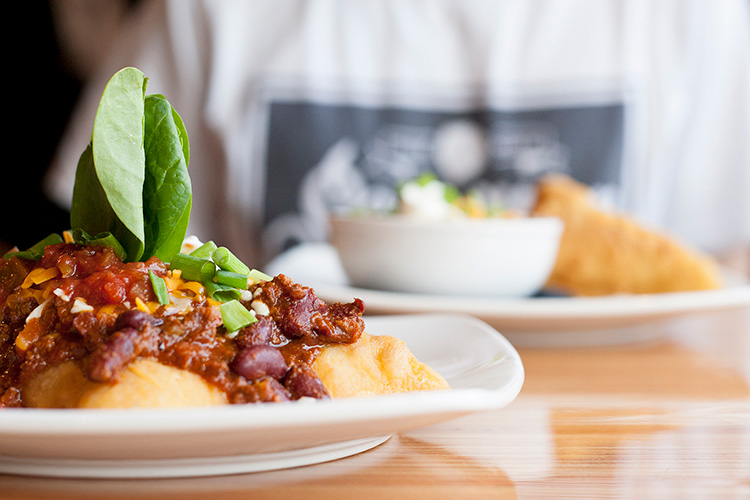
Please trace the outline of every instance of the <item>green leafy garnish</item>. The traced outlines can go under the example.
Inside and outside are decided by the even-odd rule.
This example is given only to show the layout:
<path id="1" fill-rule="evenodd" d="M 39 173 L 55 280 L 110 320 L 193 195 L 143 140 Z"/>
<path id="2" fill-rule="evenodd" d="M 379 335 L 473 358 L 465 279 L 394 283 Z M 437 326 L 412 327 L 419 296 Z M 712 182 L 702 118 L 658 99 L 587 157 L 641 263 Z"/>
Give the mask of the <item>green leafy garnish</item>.
<path id="1" fill-rule="evenodd" d="M 192 200 L 190 180 L 188 174 L 189 151 L 187 133 L 181 119 L 166 99 L 159 95 L 150 95 L 145 98 L 145 170 L 146 174 L 143 192 L 144 212 L 145 246 L 144 257 L 156 256 L 162 260 L 167 261 L 180 250 L 187 230 Z"/>
<path id="2" fill-rule="evenodd" d="M 216 264 L 209 259 L 205 259 L 182 253 L 177 253 L 171 258 L 170 267 L 173 270 L 180 270 L 182 278 L 189 281 L 196 281 L 203 282 L 212 281 L 216 273 Z"/>
<path id="3" fill-rule="evenodd" d="M 217 283 L 239 289 L 248 289 L 248 274 L 245 274 L 219 269 L 213 279 Z"/>
<path id="4" fill-rule="evenodd" d="M 423 187 L 430 183 L 434 181 L 438 181 L 439 180 L 436 174 L 432 172 L 424 172 L 415 178 L 413 181 L 414 182 L 421 187 Z"/>
<path id="5" fill-rule="evenodd" d="M 44 253 L 46 246 L 61 243 L 63 242 L 63 238 L 59 234 L 53 233 L 48 236 L 31 247 L 23 251 L 12 252 L 4 254 L 4 258 L 7 260 L 14 256 L 22 259 L 31 260 L 40 260 Z"/>
<path id="6" fill-rule="evenodd" d="M 189 254 L 178 253 L 173 256 L 170 262 L 170 268 L 174 270 L 180 270 L 182 278 L 191 281 L 197 281 L 204 285 L 208 297 L 223 303 L 242 298 L 244 290 L 248 290 L 248 283 L 257 283 L 261 281 L 270 281 L 272 277 L 256 269 L 251 269 L 225 247 L 219 247 L 212 241 L 203 244 Z"/>
<path id="7" fill-rule="evenodd" d="M 210 259 L 217 248 L 217 245 L 213 241 L 209 241 L 192 251 L 189 255 L 200 258 Z"/>
<path id="8" fill-rule="evenodd" d="M 246 276 L 250 274 L 250 269 L 227 248 L 225 247 L 218 247 L 213 254 L 213 260 L 221 269 L 232 272 L 242 274 Z"/>
<path id="9" fill-rule="evenodd" d="M 451 204 L 455 204 L 459 200 L 460 200 L 462 196 L 461 192 L 458 188 L 453 185 L 449 184 L 444 184 L 444 197 L 447 203 Z"/>
<path id="10" fill-rule="evenodd" d="M 95 236 L 91 236 L 87 232 L 80 228 L 76 228 L 70 232 L 74 243 L 82 245 L 107 246 L 112 248 L 121 260 L 124 260 L 128 257 L 126 251 L 116 238 L 111 233 L 107 232 L 100 233 Z"/>
<path id="11" fill-rule="evenodd" d="M 263 281 L 271 281 L 273 278 L 265 273 L 262 272 L 256 269 L 252 269 L 248 275 L 248 279 L 253 283 L 257 283 Z"/>
<path id="12" fill-rule="evenodd" d="M 257 321 L 255 315 L 251 312 L 237 300 L 232 300 L 222 304 L 219 307 L 224 326 L 229 333 L 234 332 Z"/>
<path id="13" fill-rule="evenodd" d="M 158 302 L 162 305 L 166 305 L 170 303 L 167 289 L 166 284 L 163 278 L 157 275 L 150 269 L 148 272 L 151 285 Z"/>
<path id="14" fill-rule="evenodd" d="M 219 302 L 228 302 L 234 300 L 239 300 L 241 297 L 241 292 L 238 288 L 226 285 L 211 281 L 204 283 L 204 285 L 208 296 L 213 299 Z"/>
<path id="15" fill-rule="evenodd" d="M 154 255 L 167 262 L 178 251 L 186 234 L 192 199 L 190 180 L 187 171 L 189 160 L 189 145 L 187 133 L 182 119 L 162 95 L 146 95 L 147 79 L 141 71 L 135 68 L 124 68 L 114 75 L 105 88 L 95 118 L 91 141 L 80 157 L 77 169 L 71 211 L 71 227 L 92 234 L 110 233 L 123 247 L 128 261 L 146 260 Z"/>

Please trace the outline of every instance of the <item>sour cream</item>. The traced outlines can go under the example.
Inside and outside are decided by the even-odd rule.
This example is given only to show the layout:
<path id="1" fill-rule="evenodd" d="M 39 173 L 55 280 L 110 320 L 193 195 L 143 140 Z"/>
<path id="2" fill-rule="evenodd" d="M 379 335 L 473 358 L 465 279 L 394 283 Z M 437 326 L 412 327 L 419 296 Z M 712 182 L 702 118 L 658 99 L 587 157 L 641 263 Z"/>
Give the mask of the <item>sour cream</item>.
<path id="1" fill-rule="evenodd" d="M 465 213 L 457 207 L 448 202 L 446 197 L 447 191 L 447 186 L 442 182 L 438 180 L 431 180 L 425 183 L 419 183 L 414 181 L 404 184 L 399 192 L 400 198 L 399 213 L 402 215 L 424 219 L 440 220 L 465 217 Z"/>

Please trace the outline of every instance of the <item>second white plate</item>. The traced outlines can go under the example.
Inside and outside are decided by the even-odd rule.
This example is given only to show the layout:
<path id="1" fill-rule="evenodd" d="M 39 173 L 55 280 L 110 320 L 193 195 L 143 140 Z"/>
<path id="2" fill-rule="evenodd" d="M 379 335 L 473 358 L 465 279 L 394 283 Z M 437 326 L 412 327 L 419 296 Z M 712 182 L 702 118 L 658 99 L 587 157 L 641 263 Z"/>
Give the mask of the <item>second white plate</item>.
<path id="1" fill-rule="evenodd" d="M 538 297 L 518 299 L 486 298 L 408 294 L 355 288 L 344 286 L 318 284 L 313 286 L 318 296 L 328 302 L 349 302 L 355 297 L 364 300 L 367 314 L 428 313 L 432 312 L 468 314 L 478 317 L 507 334 L 524 332 L 535 333 L 549 332 L 554 333 L 589 330 L 603 330 L 636 325 L 686 314 L 712 311 L 750 305 L 750 286 L 742 285 L 707 291 L 598 297 Z"/>
<path id="2" fill-rule="evenodd" d="M 269 273 L 286 273 L 295 280 L 313 287 L 317 295 L 327 302 L 347 302 L 356 297 L 364 300 L 367 315 L 429 313 L 450 313 L 471 315 L 481 319 L 500 331 L 516 344 L 554 346 L 578 344 L 614 344 L 635 342 L 651 338 L 660 330 L 652 326 L 659 322 L 686 315 L 750 306 L 750 285 L 740 277 L 727 275 L 728 286 L 719 290 L 635 295 L 629 294 L 595 297 L 540 297 L 518 298 L 451 296 L 432 294 L 414 294 L 356 288 L 347 285 L 347 279 L 334 249 L 326 244 L 297 246 L 281 255 L 269 265 Z"/>

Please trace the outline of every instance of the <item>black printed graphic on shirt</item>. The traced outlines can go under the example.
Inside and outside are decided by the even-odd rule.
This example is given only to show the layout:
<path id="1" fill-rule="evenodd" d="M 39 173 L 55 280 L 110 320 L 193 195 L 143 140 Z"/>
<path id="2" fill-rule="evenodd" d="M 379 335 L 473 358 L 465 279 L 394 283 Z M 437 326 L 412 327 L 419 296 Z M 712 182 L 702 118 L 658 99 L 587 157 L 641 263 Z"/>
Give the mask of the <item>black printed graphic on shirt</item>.
<path id="1" fill-rule="evenodd" d="M 282 247 L 304 241 L 324 241 L 327 236 L 327 219 L 330 212 L 355 208 L 390 209 L 396 201 L 395 188 L 399 183 L 429 171 L 465 190 L 476 189 L 491 201 L 522 209 L 529 204 L 534 182 L 541 175 L 552 172 L 565 173 L 589 185 L 617 187 L 622 165 L 624 125 L 624 108 L 622 104 L 594 105 L 511 111 L 430 111 L 391 107 L 364 107 L 296 102 L 271 102 L 266 143 L 265 232 Z"/>

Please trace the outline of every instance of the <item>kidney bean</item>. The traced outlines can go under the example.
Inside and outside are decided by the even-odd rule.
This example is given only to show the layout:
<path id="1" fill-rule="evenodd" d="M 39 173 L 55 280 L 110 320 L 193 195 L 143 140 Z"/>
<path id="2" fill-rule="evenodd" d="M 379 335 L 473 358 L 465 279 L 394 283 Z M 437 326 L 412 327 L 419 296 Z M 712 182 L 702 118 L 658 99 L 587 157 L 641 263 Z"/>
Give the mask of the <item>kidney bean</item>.
<path id="1" fill-rule="evenodd" d="M 147 313 L 140 310 L 135 309 L 122 312 L 117 318 L 115 325 L 116 330 L 120 330 L 124 328 L 132 328 L 136 330 L 140 330 L 148 323 L 152 321 L 153 317 Z"/>
<path id="2" fill-rule="evenodd" d="M 239 351 L 231 363 L 230 368 L 237 373 L 249 380 L 256 380 L 268 376 L 278 380 L 283 377 L 288 368 L 285 360 L 282 354 L 276 349 L 268 345 L 259 345 L 252 345 Z"/>
<path id="3" fill-rule="evenodd" d="M 364 310 L 364 304 L 359 298 L 348 304 L 327 304 L 316 296 L 313 289 L 297 284 L 284 274 L 279 274 L 270 281 L 266 281 L 255 287 L 253 293 L 258 293 L 258 297 L 269 309 L 273 320 L 282 334 L 290 339 L 306 338 L 316 342 L 322 339 L 326 343 L 351 343 L 357 340 L 364 328 L 362 317 Z"/>
<path id="4" fill-rule="evenodd" d="M 294 364 L 288 371 L 284 379 L 284 385 L 288 391 L 292 394 L 293 399 L 298 399 L 302 397 L 310 397 L 318 399 L 326 399 L 330 397 L 329 393 L 313 369 L 306 365 L 300 364 Z"/>
<path id="5" fill-rule="evenodd" d="M 253 383 L 253 387 L 256 392 L 259 402 L 282 402 L 289 401 L 290 397 L 283 385 L 275 379 L 267 377 Z"/>
<path id="6" fill-rule="evenodd" d="M 115 379 L 120 370 L 137 356 L 137 345 L 138 331 L 133 328 L 126 327 L 116 332 L 111 336 L 93 352 L 87 370 L 88 378 L 96 382 L 109 382 Z"/>
<path id="7" fill-rule="evenodd" d="M 247 327 L 241 329 L 235 340 L 235 342 L 239 348 L 246 348 L 253 345 L 264 344 L 270 344 L 272 340 L 279 340 L 280 333 L 274 321 L 268 316 L 260 316 L 256 322 Z"/>

